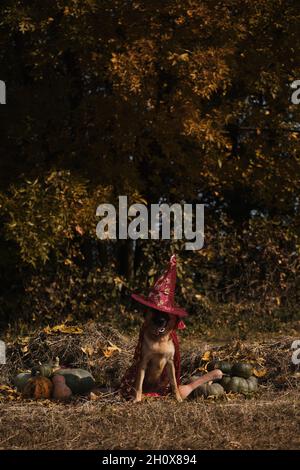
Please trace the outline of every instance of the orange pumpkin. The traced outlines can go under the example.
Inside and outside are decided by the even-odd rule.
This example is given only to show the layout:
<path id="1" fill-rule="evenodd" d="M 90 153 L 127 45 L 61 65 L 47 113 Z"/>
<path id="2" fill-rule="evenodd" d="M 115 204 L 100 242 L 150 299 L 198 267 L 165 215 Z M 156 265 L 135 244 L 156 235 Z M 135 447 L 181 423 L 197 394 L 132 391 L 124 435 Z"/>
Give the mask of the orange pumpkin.
<path id="1" fill-rule="evenodd" d="M 37 399 L 44 398 L 50 398 L 52 394 L 53 389 L 53 385 L 50 379 L 47 378 L 42 376 L 37 376 L 29 379 L 23 390 L 23 396 L 26 398 L 33 398 Z"/>

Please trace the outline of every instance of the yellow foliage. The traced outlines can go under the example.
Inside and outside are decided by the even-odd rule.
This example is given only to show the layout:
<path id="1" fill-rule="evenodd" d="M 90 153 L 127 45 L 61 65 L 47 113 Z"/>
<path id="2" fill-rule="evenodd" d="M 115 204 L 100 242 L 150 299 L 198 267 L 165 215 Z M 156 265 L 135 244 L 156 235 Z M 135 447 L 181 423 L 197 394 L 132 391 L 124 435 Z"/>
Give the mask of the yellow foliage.
<path id="1" fill-rule="evenodd" d="M 205 352 L 202 357 L 202 360 L 206 362 L 210 361 L 212 357 L 212 352 L 208 350 L 208 351 Z"/>
<path id="2" fill-rule="evenodd" d="M 267 374 L 267 370 L 266 368 L 263 368 L 259 369 L 254 369 L 253 371 L 253 375 L 254 375 L 259 378 L 263 377 Z"/>
<path id="3" fill-rule="evenodd" d="M 78 326 L 69 326 L 64 323 L 62 324 L 51 327 L 48 326 L 43 329 L 44 332 L 49 335 L 57 333 L 70 334 L 81 334 L 83 333 L 83 329 Z"/>
<path id="4" fill-rule="evenodd" d="M 121 352 L 121 349 L 115 345 L 110 342 L 109 341 L 110 346 L 106 347 L 103 351 L 103 355 L 107 358 L 111 357 L 114 353 L 119 352 L 117 353 Z"/>

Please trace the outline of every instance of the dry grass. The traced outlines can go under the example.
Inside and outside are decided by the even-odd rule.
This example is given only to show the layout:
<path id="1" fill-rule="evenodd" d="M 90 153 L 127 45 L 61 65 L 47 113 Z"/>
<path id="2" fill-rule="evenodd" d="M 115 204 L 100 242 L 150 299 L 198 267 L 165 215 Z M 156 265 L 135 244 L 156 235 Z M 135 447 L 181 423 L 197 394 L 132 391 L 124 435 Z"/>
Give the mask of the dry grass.
<path id="1" fill-rule="evenodd" d="M 104 386 L 112 390 L 118 386 L 124 371 L 130 364 L 136 342 L 136 337 L 124 335 L 114 328 L 91 322 L 82 327 L 82 334 L 69 334 L 51 331 L 47 333 L 43 330 L 38 330 L 26 337 L 7 338 L 7 364 L 0 367 L 0 383 L 11 383 L 14 376 L 21 371 L 30 370 L 32 366 L 52 360 L 59 356 L 61 365 L 87 369 L 93 374 L 99 386 Z M 202 357 L 204 352 L 208 350 L 211 352 L 211 358 L 251 361 L 255 367 L 260 368 L 266 367 L 268 373 L 261 381 L 267 383 L 270 387 L 285 388 L 293 387 L 295 383 L 291 373 L 291 344 L 296 337 L 287 335 L 279 337 L 270 337 L 264 340 L 256 341 L 247 341 L 235 340 L 224 344 L 217 341 L 208 343 L 197 337 L 185 337 L 181 342 L 181 359 L 183 379 L 191 374 L 203 365 Z M 117 348 L 108 358 L 103 354 L 112 346 Z"/>
<path id="2" fill-rule="evenodd" d="M 294 391 L 266 395 L 257 400 L 237 400 L 226 402 L 192 401 L 178 404 L 171 399 L 150 399 L 139 404 L 94 402 L 88 401 L 75 404 L 61 405 L 46 402 L 37 402 L 0 404 L 1 428 L 0 449 L 185 449 L 300 449 L 299 427 L 300 421 L 299 394 Z"/>
<path id="3" fill-rule="evenodd" d="M 183 340 L 182 348 L 183 379 L 204 363 L 200 360 L 204 351 L 211 350 L 211 357 L 251 360 L 257 368 L 266 368 L 267 373 L 260 381 L 261 385 L 256 396 L 248 399 L 238 395 L 225 396 L 216 401 L 200 399 L 186 401 L 180 405 L 171 398 L 157 399 L 147 399 L 139 404 L 125 403 L 113 389 L 118 386 L 120 377 L 132 358 L 136 338 L 129 338 L 110 328 L 104 328 L 91 323 L 85 326 L 82 334 L 77 335 L 57 333 L 53 334 L 37 331 L 28 338 L 11 339 L 8 346 L 8 364 L 0 369 L 0 382 L 9 384 L 14 374 L 33 365 L 59 356 L 62 364 L 87 368 L 93 373 L 99 386 L 106 385 L 107 391 L 99 395 L 98 400 L 92 401 L 87 397 L 74 398 L 70 404 L 58 404 L 52 401 L 26 401 L 16 395 L 9 399 L 9 394 L 0 394 L 0 449 L 300 449 L 299 431 L 300 415 L 299 376 L 292 367 L 290 347 L 294 337 L 271 338 L 260 341 L 245 342 L 237 341 L 226 344 L 204 342 L 197 338 Z M 116 351 L 107 359 L 103 353 L 111 344 L 120 348 L 120 352 Z"/>
<path id="4" fill-rule="evenodd" d="M 72 367 L 77 367 L 89 370 L 95 378 L 98 384 L 110 388 L 118 386 L 121 377 L 123 373 L 124 368 L 129 365 L 133 351 L 135 339 L 123 335 L 114 328 L 90 322 L 83 326 L 81 334 L 63 334 L 59 332 L 55 332 L 45 333 L 45 330 L 38 330 L 34 332 L 30 336 L 13 338 L 7 341 L 7 362 L 6 366 L 0 366 L 0 382 L 10 383 L 18 371 L 29 370 L 40 362 L 45 363 L 58 357 L 61 365 Z M 116 346 L 120 351 L 116 350 L 110 357 L 106 357 L 104 353 L 110 346 Z"/>

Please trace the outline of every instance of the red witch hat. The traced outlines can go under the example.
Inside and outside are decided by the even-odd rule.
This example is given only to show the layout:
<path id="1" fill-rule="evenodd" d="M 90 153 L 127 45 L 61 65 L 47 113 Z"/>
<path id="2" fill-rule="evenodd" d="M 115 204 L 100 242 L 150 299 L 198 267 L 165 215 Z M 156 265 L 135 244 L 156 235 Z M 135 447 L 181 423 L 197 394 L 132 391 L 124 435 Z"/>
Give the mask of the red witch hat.
<path id="1" fill-rule="evenodd" d="M 141 295 L 136 294 L 132 294 L 132 298 L 142 304 L 152 308 L 166 313 L 175 315 L 179 317 L 184 317 L 189 314 L 183 309 L 175 304 L 175 300 L 174 299 L 175 295 L 176 277 L 176 257 L 174 254 L 170 259 L 169 267 L 161 277 L 156 281 L 149 294 L 148 297 Z"/>

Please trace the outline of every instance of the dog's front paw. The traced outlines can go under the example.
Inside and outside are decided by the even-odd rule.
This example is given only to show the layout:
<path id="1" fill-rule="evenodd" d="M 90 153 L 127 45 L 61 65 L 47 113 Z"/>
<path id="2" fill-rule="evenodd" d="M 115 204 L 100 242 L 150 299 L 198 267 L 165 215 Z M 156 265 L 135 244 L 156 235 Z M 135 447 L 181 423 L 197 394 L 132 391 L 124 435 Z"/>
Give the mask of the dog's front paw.
<path id="1" fill-rule="evenodd" d="M 141 395 L 137 395 L 133 401 L 133 403 L 137 403 L 142 401 L 142 396 Z"/>

